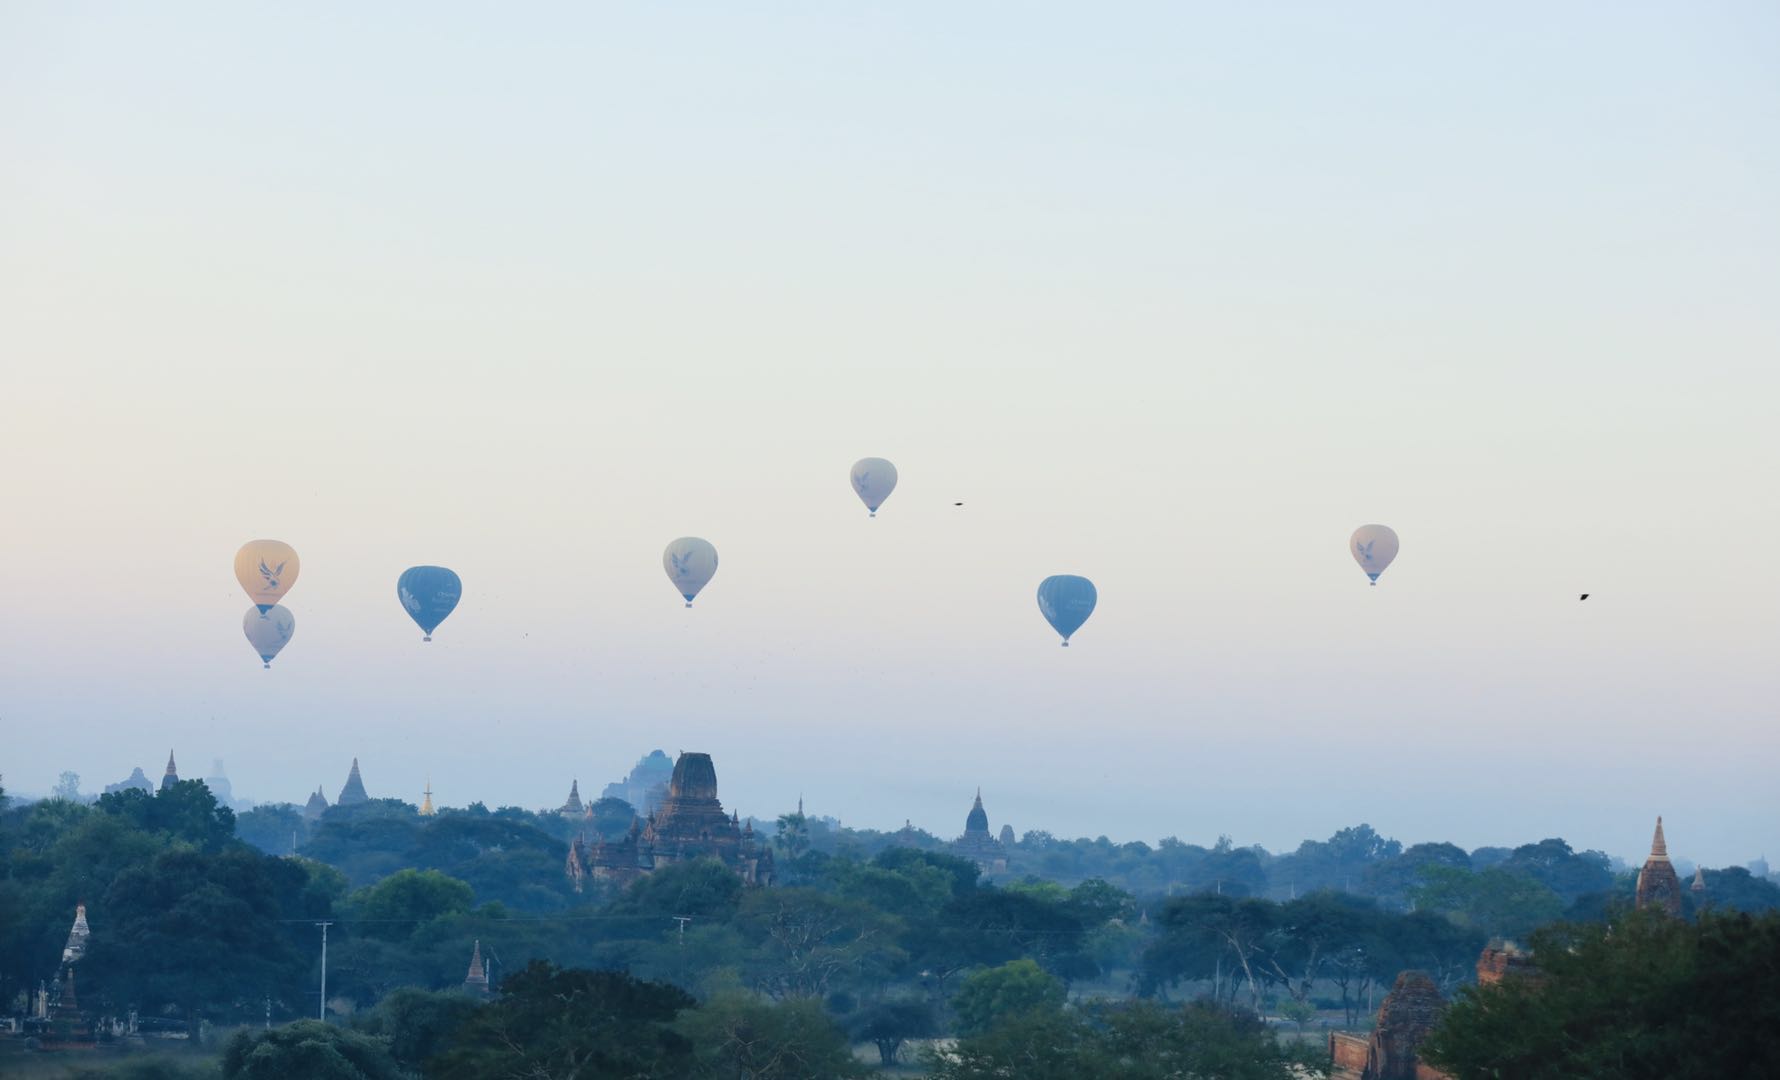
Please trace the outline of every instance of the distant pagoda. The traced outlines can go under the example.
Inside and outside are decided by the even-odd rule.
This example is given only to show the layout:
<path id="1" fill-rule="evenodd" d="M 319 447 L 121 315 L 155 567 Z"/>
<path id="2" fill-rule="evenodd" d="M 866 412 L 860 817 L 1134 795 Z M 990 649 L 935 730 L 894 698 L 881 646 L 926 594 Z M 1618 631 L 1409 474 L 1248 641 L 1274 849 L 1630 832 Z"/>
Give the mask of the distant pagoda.
<path id="1" fill-rule="evenodd" d="M 310 821 L 317 820 L 330 806 L 323 793 L 323 789 L 319 786 L 309 797 L 302 812 L 305 820 Z"/>
<path id="2" fill-rule="evenodd" d="M 573 779 L 571 783 L 571 789 L 565 802 L 556 812 L 566 818 L 581 818 L 587 816 L 588 810 L 584 805 L 578 791 L 578 779 Z"/>
<path id="3" fill-rule="evenodd" d="M 169 757 L 160 786 L 160 791 L 165 791 L 171 788 L 179 782 L 173 751 L 170 750 Z"/>
<path id="4" fill-rule="evenodd" d="M 430 787 L 430 774 L 427 779 L 426 787 L 423 793 L 423 802 L 419 810 L 419 816 L 435 816 L 436 812 L 432 802 L 432 793 Z"/>
<path id="5" fill-rule="evenodd" d="M 370 800 L 361 778 L 359 764 L 355 756 L 352 763 L 349 775 L 335 803 L 338 807 L 366 803 Z"/>
<path id="6" fill-rule="evenodd" d="M 1667 853 L 1662 819 L 1658 816 L 1650 854 L 1638 875 L 1635 896 L 1635 908 L 1640 909 L 1654 907 L 1678 918 L 1682 911 L 1682 886 Z"/>
<path id="7" fill-rule="evenodd" d="M 75 918 L 65 945 L 62 959 L 64 964 L 71 964 L 81 959 L 85 953 L 90 932 L 86 915 L 86 908 L 83 902 L 77 905 Z"/>
<path id="8" fill-rule="evenodd" d="M 990 873 L 1002 873 L 1007 871 L 1007 854 L 1003 844 L 991 834 L 987 815 L 982 802 L 980 787 L 967 817 L 964 835 L 953 842 L 952 847 L 956 854 L 974 861 L 982 871 Z"/>
<path id="9" fill-rule="evenodd" d="M 474 944 L 473 953 L 467 975 L 462 987 L 465 992 L 480 997 L 486 997 L 490 990 L 490 985 L 480 953 L 479 939 Z"/>

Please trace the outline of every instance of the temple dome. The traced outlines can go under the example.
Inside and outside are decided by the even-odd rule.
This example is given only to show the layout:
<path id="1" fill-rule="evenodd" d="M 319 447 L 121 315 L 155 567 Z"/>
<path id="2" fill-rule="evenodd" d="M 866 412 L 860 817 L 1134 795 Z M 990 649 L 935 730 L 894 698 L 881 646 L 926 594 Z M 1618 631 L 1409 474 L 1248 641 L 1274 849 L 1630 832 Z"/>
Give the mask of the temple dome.
<path id="1" fill-rule="evenodd" d="M 685 752 L 680 755 L 674 766 L 669 789 L 669 798 L 674 799 L 717 799 L 717 781 L 711 756 L 707 753 Z"/>

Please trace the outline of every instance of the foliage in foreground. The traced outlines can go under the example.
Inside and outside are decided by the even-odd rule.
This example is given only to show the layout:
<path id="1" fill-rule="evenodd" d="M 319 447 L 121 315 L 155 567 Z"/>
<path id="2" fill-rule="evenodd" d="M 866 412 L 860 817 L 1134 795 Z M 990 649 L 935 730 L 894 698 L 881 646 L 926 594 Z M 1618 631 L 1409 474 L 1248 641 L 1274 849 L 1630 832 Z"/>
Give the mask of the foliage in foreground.
<path id="1" fill-rule="evenodd" d="M 1540 974 L 1463 990 L 1421 1053 L 1462 1077 L 1515 1077 L 1530 1080 L 1682 1080 L 1780 1076 L 1780 918 L 1780 914 L 1706 913 L 1693 923 L 1646 911 L 1631 913 L 1613 924 L 1560 925 L 1539 931 L 1530 939 Z"/>
<path id="2" fill-rule="evenodd" d="M 1223 1080 L 1291 1080 L 1293 1059 L 1259 1020 L 1203 1002 L 1173 1008 L 1147 1000 L 1019 1012 L 982 1035 L 961 1040 L 952 1050 L 929 1054 L 930 1074 L 939 1080 L 1078 1080 L 1083 1077 L 1118 1077 L 1122 1080 L 1175 1080 L 1213 1076 Z"/>

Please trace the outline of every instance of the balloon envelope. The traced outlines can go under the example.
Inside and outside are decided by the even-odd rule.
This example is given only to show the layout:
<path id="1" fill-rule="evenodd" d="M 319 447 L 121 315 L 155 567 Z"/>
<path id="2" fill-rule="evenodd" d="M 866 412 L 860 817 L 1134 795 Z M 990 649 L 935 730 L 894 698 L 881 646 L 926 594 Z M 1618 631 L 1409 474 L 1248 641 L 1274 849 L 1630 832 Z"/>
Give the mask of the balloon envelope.
<path id="1" fill-rule="evenodd" d="M 456 607 L 461 597 L 461 579 L 450 569 L 434 566 L 416 566 L 405 570 L 398 580 L 398 596 L 403 607 L 423 631 L 425 641 L 430 641 L 434 630 Z"/>
<path id="2" fill-rule="evenodd" d="M 278 655 L 294 634 L 294 616 L 290 610 L 280 605 L 275 605 L 263 610 L 256 604 L 244 613 L 243 628 L 246 637 L 268 669 L 273 658 Z"/>
<path id="3" fill-rule="evenodd" d="M 1350 549 L 1356 561 L 1375 585 L 1380 574 L 1391 564 L 1399 551 L 1399 541 L 1396 533 L 1389 527 L 1377 524 L 1362 525 L 1354 533 L 1350 542 Z"/>
<path id="4" fill-rule="evenodd" d="M 853 465 L 850 471 L 850 479 L 855 492 L 873 516 L 881 505 L 892 493 L 897 483 L 898 475 L 895 466 L 884 458 L 867 457 L 860 460 Z"/>
<path id="5" fill-rule="evenodd" d="M 277 540 L 260 539 L 248 542 L 239 549 L 235 558 L 234 568 L 238 581 L 262 613 L 278 603 L 296 581 L 300 567 L 298 556 L 289 545 Z"/>
<path id="6" fill-rule="evenodd" d="M 691 602 L 715 574 L 718 564 L 718 556 L 715 548 L 708 541 L 694 537 L 682 537 L 671 542 L 664 551 L 663 564 L 670 580 L 686 601 L 686 607 L 692 607 Z"/>
<path id="7" fill-rule="evenodd" d="M 1062 637 L 1064 646 L 1069 645 L 1069 639 L 1085 622 L 1095 609 L 1097 602 L 1097 591 L 1092 582 L 1083 577 L 1072 575 L 1058 575 L 1045 578 L 1038 588 L 1037 597 L 1040 610 L 1048 622 Z"/>

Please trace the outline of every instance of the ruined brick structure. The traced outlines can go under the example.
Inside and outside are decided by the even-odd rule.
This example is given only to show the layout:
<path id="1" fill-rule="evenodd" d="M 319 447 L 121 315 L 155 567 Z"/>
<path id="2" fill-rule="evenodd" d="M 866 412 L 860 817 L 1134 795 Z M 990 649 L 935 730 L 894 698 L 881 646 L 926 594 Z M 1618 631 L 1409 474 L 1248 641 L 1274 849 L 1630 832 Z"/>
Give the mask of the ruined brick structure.
<path id="1" fill-rule="evenodd" d="M 1531 956 L 1513 942 L 1497 940 L 1490 943 L 1480 955 L 1476 968 L 1476 974 L 1479 985 L 1497 984 L 1510 975 L 1521 978 L 1537 977 Z"/>
<path id="2" fill-rule="evenodd" d="M 1329 1039 L 1333 1066 L 1330 1080 L 1450 1080 L 1444 1074 L 1417 1061 L 1418 1048 L 1436 1024 L 1446 1002 L 1429 976 L 1421 971 L 1406 971 L 1399 974 L 1392 989 L 1382 1003 L 1373 1032 L 1367 1037 L 1346 1033 L 1333 1033 Z"/>

